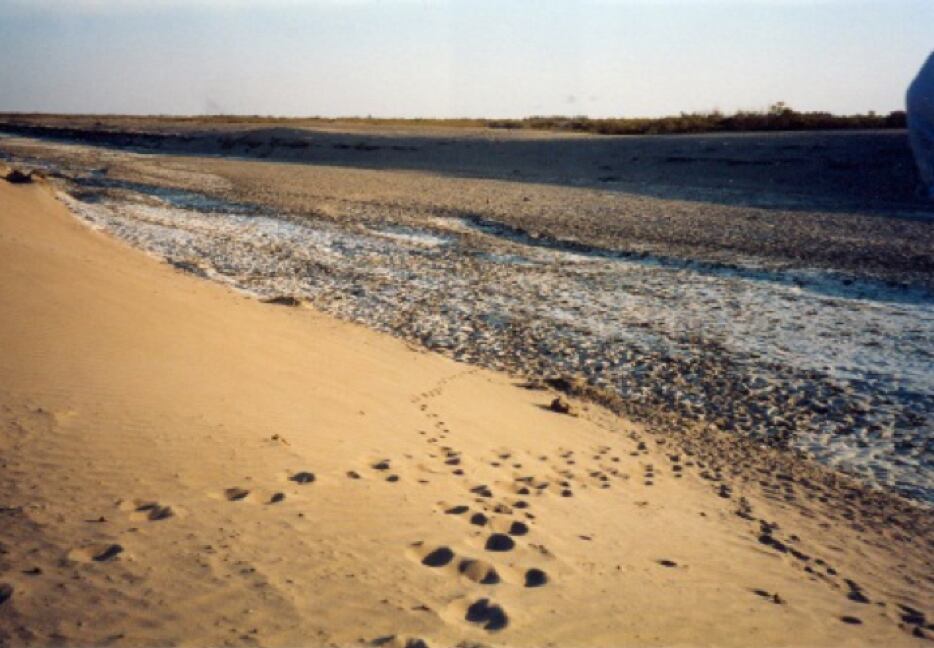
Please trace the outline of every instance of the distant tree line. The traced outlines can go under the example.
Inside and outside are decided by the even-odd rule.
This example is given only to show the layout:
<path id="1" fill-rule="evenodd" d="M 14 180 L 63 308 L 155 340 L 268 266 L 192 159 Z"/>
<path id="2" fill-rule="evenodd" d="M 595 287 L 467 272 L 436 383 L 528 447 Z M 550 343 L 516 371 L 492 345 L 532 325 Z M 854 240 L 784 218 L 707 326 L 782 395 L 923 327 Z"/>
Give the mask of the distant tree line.
<path id="1" fill-rule="evenodd" d="M 679 115 L 656 118 L 617 118 L 595 119 L 585 117 L 537 116 L 521 119 L 487 120 L 487 126 L 492 128 L 550 130 L 620 135 L 669 134 L 715 132 L 830 130 L 857 129 L 897 129 L 906 127 L 906 115 L 904 111 L 894 111 L 886 115 L 879 115 L 873 112 L 853 115 L 835 115 L 828 112 L 799 112 L 789 107 L 783 102 L 778 102 L 765 111 L 739 111 L 729 115 L 716 111 L 705 113 L 683 113 Z"/>

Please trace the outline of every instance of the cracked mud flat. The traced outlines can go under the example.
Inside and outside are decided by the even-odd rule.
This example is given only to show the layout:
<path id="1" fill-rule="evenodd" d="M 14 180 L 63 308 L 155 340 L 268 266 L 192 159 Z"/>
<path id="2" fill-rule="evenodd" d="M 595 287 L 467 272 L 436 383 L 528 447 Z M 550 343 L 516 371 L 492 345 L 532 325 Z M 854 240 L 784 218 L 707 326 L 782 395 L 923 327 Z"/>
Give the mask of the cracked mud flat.
<path id="1" fill-rule="evenodd" d="M 724 264 L 570 245 L 486 219 L 436 215 L 415 219 L 340 221 L 222 200 L 213 195 L 121 180 L 84 168 L 70 170 L 68 205 L 90 223 L 178 266 L 264 298 L 294 297 L 337 316 L 386 331 L 464 361 L 532 376 L 560 374 L 583 377 L 594 387 L 620 396 L 628 413 L 648 416 L 657 411 L 675 411 L 683 423 L 708 425 L 776 445 L 795 448 L 865 480 L 929 502 L 934 500 L 934 446 L 934 296 L 927 285 L 893 284 L 828 269 L 781 269 L 746 257 Z"/>

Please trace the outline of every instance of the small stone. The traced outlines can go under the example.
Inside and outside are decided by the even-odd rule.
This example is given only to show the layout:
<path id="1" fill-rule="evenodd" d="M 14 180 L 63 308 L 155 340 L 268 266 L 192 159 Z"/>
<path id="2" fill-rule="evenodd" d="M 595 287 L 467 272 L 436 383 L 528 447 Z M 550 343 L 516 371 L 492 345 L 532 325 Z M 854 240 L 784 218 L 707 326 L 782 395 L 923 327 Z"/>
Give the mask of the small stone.
<path id="1" fill-rule="evenodd" d="M 569 415 L 574 415 L 574 410 L 571 404 L 561 397 L 559 396 L 552 400 L 549 409 L 554 412 Z"/>

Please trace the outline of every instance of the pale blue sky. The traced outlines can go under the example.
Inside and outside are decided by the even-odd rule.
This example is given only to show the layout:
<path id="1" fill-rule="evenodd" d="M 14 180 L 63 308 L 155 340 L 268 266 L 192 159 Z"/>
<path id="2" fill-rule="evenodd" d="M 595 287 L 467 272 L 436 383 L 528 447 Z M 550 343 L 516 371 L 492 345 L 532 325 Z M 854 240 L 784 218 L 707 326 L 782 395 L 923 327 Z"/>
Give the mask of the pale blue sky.
<path id="1" fill-rule="evenodd" d="M 800 109 L 854 112 L 901 110 L 906 86 L 934 46 L 934 0 L 382 0 L 0 0 L 0 110 L 130 113 L 423 116 L 524 116 L 532 114 L 585 114 L 593 116 L 649 116 L 689 111 L 758 109 L 780 100 Z"/>

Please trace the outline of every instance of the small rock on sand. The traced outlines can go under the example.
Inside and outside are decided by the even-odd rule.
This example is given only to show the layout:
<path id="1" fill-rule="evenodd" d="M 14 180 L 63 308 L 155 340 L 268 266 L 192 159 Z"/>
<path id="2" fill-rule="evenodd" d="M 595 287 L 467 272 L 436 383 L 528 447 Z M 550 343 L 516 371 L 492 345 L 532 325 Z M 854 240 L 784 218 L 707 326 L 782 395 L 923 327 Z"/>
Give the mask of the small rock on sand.
<path id="1" fill-rule="evenodd" d="M 550 410 L 557 413 L 570 415 L 574 415 L 575 413 L 574 409 L 571 404 L 561 397 L 559 396 L 553 399 L 549 407 Z"/>
<path id="2" fill-rule="evenodd" d="M 34 172 L 23 172 L 17 169 L 11 169 L 4 177 L 7 182 L 14 184 L 25 184 L 32 183 L 37 174 Z"/>

